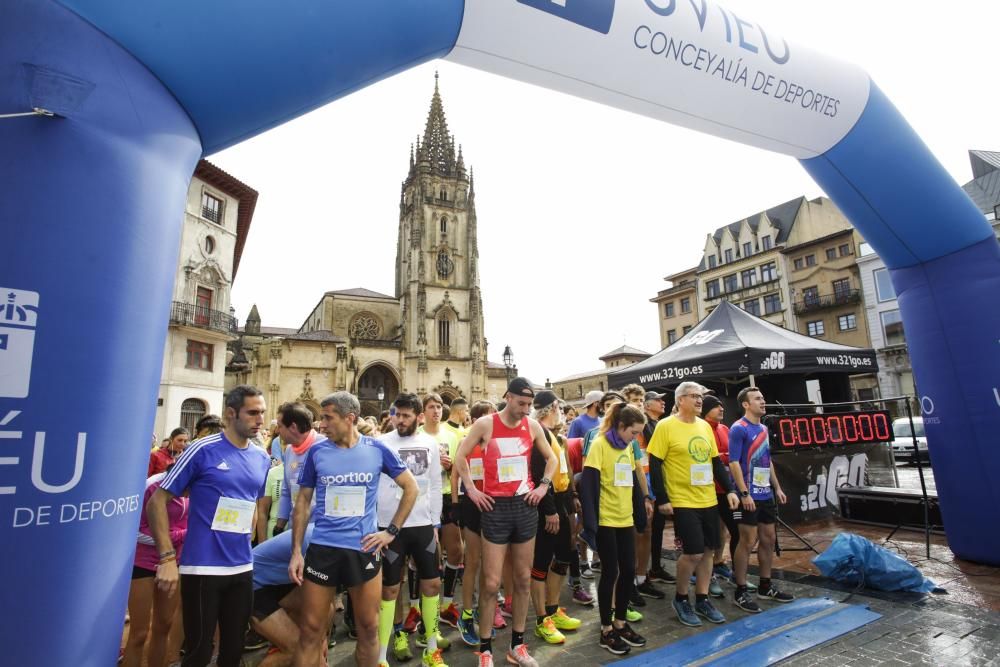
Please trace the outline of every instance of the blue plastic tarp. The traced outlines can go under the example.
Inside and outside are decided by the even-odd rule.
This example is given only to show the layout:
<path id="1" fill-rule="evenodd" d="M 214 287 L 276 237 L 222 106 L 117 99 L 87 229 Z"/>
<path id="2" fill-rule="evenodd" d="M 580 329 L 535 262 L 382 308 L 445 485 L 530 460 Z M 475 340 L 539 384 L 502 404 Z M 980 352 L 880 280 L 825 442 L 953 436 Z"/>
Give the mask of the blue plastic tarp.
<path id="1" fill-rule="evenodd" d="M 875 544 L 863 537 L 850 533 L 840 533 L 823 553 L 815 557 L 812 562 L 816 565 L 824 576 L 849 585 L 885 591 L 906 591 L 928 593 L 936 589 L 936 584 L 922 575 L 919 570 L 899 555 Z"/>

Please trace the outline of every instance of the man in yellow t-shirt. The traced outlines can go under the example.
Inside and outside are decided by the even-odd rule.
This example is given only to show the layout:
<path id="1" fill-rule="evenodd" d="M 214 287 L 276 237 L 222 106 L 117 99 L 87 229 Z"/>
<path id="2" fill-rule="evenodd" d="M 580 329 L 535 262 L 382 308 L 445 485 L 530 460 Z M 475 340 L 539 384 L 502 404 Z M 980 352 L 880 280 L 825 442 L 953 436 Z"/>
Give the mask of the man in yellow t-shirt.
<path id="1" fill-rule="evenodd" d="M 659 511 L 674 517 L 675 535 L 681 543 L 683 555 L 677 561 L 676 595 L 672 605 L 682 624 L 695 627 L 702 625 L 699 616 L 713 623 L 722 623 L 726 620 L 708 599 L 714 550 L 721 545 L 714 481 L 718 481 L 726 491 L 730 508 L 737 509 L 739 502 L 719 455 L 711 427 L 699 417 L 705 388 L 695 382 L 683 382 L 675 390 L 677 414 L 658 422 L 647 450 L 650 460 L 650 472 Z M 696 603 L 692 609 L 689 598 L 689 581 L 693 572 L 696 576 Z"/>

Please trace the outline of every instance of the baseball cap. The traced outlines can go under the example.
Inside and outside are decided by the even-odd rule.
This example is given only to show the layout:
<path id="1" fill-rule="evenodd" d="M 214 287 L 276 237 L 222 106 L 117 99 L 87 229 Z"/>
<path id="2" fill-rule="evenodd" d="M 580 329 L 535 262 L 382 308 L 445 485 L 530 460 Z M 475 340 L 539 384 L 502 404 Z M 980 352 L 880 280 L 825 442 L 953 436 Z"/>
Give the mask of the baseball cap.
<path id="1" fill-rule="evenodd" d="M 584 404 L 585 406 L 589 407 L 591 404 L 600 402 L 604 396 L 604 392 L 597 390 L 592 390 L 587 393 L 585 397 Z"/>
<path id="2" fill-rule="evenodd" d="M 655 400 L 663 400 L 665 395 L 665 394 L 660 393 L 653 391 L 647 391 L 644 397 L 644 401 L 647 402 Z"/>
<path id="3" fill-rule="evenodd" d="M 515 377 L 509 384 L 507 388 L 507 393 L 518 396 L 525 397 L 534 397 L 535 393 L 530 383 L 526 378 L 520 377 Z"/>
<path id="4" fill-rule="evenodd" d="M 544 390 L 536 394 L 533 403 L 533 407 L 536 409 L 542 409 L 547 407 L 558 401 L 557 395 L 552 390 Z"/>

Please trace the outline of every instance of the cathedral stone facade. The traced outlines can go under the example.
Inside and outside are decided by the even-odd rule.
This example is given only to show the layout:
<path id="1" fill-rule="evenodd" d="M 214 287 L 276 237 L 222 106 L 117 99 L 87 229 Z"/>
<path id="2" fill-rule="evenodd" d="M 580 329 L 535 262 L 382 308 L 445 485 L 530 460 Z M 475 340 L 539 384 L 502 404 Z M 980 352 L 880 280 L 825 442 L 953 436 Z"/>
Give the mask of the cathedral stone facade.
<path id="1" fill-rule="evenodd" d="M 502 395 L 506 372 L 503 365 L 488 363 L 479 280 L 474 182 L 471 170 L 467 171 L 461 148 L 449 132 L 436 77 L 435 85 L 424 133 L 410 149 L 409 167 L 400 196 L 394 296 L 360 288 L 325 292 L 299 329 L 264 328 L 255 305 L 231 349 L 232 357 L 227 369 L 227 388 L 245 382 L 264 389 L 270 414 L 285 400 L 300 399 L 318 414 L 318 400 L 331 391 L 348 390 L 360 396 L 364 414 L 373 414 L 388 406 L 400 391 L 440 393 L 447 403 L 460 396 L 471 400 L 496 397 L 498 384 Z"/>

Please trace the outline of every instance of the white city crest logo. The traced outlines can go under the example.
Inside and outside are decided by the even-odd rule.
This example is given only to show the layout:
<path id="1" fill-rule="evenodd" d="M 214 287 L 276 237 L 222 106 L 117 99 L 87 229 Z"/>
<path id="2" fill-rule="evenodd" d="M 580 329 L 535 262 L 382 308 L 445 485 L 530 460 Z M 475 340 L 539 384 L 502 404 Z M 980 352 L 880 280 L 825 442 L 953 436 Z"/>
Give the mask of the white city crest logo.
<path id="1" fill-rule="evenodd" d="M 0 398 L 23 398 L 28 397 L 39 299 L 39 294 L 35 292 L 5 288 L 0 288 L 0 347 Z"/>

